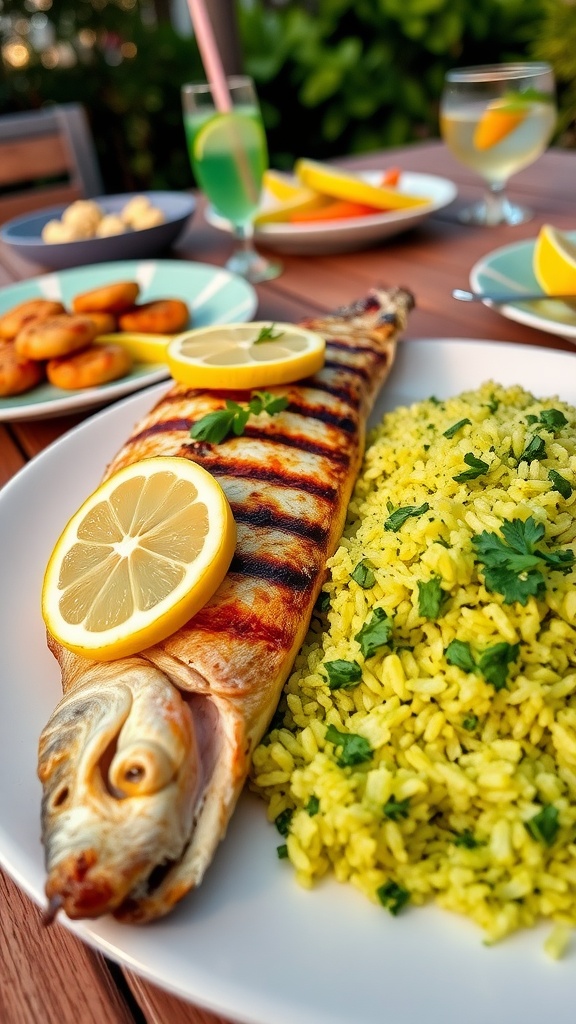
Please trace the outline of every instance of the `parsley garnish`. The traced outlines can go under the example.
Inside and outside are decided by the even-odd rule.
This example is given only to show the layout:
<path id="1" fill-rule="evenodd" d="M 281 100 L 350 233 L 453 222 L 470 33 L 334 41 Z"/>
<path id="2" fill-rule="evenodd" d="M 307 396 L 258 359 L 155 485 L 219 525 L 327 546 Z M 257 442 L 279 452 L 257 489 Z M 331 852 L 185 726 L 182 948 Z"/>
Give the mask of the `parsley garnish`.
<path id="1" fill-rule="evenodd" d="M 430 507 L 428 503 L 424 502 L 421 506 L 408 506 L 400 508 L 392 512 L 388 519 L 384 522 L 384 529 L 391 531 L 396 531 L 401 528 L 408 519 L 412 517 L 417 517 L 428 511 Z"/>
<path id="2" fill-rule="evenodd" d="M 558 821 L 559 813 L 557 808 L 553 805 L 549 804 L 544 806 L 540 812 L 524 823 L 527 830 L 532 837 L 545 845 L 550 846 L 554 843 L 560 826 Z"/>
<path id="3" fill-rule="evenodd" d="M 453 437 L 464 425 L 469 424 L 471 425 L 471 420 L 468 418 L 463 418 L 444 431 L 443 436 L 449 439 Z"/>
<path id="4" fill-rule="evenodd" d="M 544 525 L 530 517 L 525 521 L 518 519 L 503 522 L 501 530 L 504 540 L 499 535 L 485 531 L 471 539 L 480 563 L 484 566 L 485 584 L 488 590 L 503 594 L 505 603 L 511 604 L 517 601 L 525 606 L 531 595 L 538 596 L 545 588 L 545 580 L 541 569 L 544 565 L 567 573 L 575 561 L 575 556 L 568 550 L 547 553 L 534 547 L 545 535 Z"/>
<path id="5" fill-rule="evenodd" d="M 276 847 L 278 859 L 288 859 L 288 849 L 287 844 L 283 844 Z"/>
<path id="6" fill-rule="evenodd" d="M 523 461 L 529 462 L 536 460 L 542 460 L 546 458 L 546 445 L 544 439 L 538 435 L 535 434 L 518 460 L 519 464 Z"/>
<path id="7" fill-rule="evenodd" d="M 466 673 L 478 672 L 498 691 L 507 685 L 508 666 L 517 659 L 519 652 L 519 644 L 511 645 L 505 642 L 498 643 L 487 648 L 481 653 L 476 662 L 469 643 L 453 639 L 444 652 L 448 664 L 455 665 Z"/>
<path id="8" fill-rule="evenodd" d="M 373 751 L 368 741 L 363 737 L 357 734 L 339 732 L 333 725 L 329 725 L 325 734 L 325 738 L 337 747 L 341 747 L 341 752 L 337 759 L 337 764 L 342 767 L 356 765 L 371 759 Z"/>
<path id="9" fill-rule="evenodd" d="M 384 806 L 383 810 L 385 817 L 393 821 L 397 821 L 403 818 L 407 818 L 409 813 L 409 808 L 410 798 L 400 801 L 395 801 L 393 797 L 390 797 Z"/>
<path id="10" fill-rule="evenodd" d="M 479 721 L 478 716 L 472 714 L 465 717 L 462 722 L 462 727 L 468 731 L 472 732 L 477 728 Z"/>
<path id="11" fill-rule="evenodd" d="M 290 824 L 293 814 L 293 809 L 288 808 L 283 811 L 275 818 L 274 823 L 279 833 L 283 836 L 287 836 L 289 832 Z"/>
<path id="12" fill-rule="evenodd" d="M 464 457 L 464 462 L 471 468 L 453 477 L 456 482 L 462 483 L 473 480 L 486 473 L 489 469 L 489 464 L 477 458 L 471 453 L 467 453 Z"/>
<path id="13" fill-rule="evenodd" d="M 358 563 L 351 574 L 351 578 L 355 580 L 356 583 L 364 589 L 368 589 L 374 586 L 376 579 L 374 572 L 368 560 L 364 559 Z"/>
<path id="14" fill-rule="evenodd" d="M 454 639 L 448 646 L 445 651 L 445 656 L 448 664 L 458 667 L 465 672 L 470 673 L 475 672 L 476 668 L 476 664 L 471 652 L 470 643 Z"/>
<path id="15" fill-rule="evenodd" d="M 549 409 L 547 410 L 543 410 L 540 414 L 540 422 L 553 433 L 568 424 L 568 420 L 564 414 L 560 410 L 554 409 Z"/>
<path id="16" fill-rule="evenodd" d="M 320 806 L 320 802 L 318 798 L 314 795 L 312 795 L 309 800 L 305 808 L 309 816 L 313 816 L 317 814 L 319 810 Z"/>
<path id="17" fill-rule="evenodd" d="M 390 880 L 377 889 L 377 895 L 379 900 L 382 905 L 389 910 L 392 915 L 396 916 L 403 907 L 409 902 L 410 894 L 407 890 L 400 886 L 394 881 Z"/>
<path id="18" fill-rule="evenodd" d="M 270 325 L 262 327 L 257 337 L 252 344 L 258 344 L 269 341 L 274 341 L 285 335 L 285 331 L 279 331 L 274 334 L 275 323 Z"/>
<path id="19" fill-rule="evenodd" d="M 484 841 L 476 839 L 473 834 L 468 828 L 461 833 L 456 833 L 453 841 L 455 846 L 459 847 L 463 847 L 467 849 L 474 849 L 487 844 Z"/>
<path id="20" fill-rule="evenodd" d="M 379 649 L 379 648 L 388 644 L 393 628 L 393 621 L 387 614 L 383 608 L 377 607 L 374 611 L 370 621 L 366 623 L 355 637 L 360 644 L 361 650 L 365 658 L 371 658 Z"/>
<path id="21" fill-rule="evenodd" d="M 548 475 L 553 485 L 553 489 L 557 490 L 563 498 L 567 499 L 572 495 L 573 488 L 569 481 L 567 480 L 559 473 L 553 469 L 550 469 Z"/>
<path id="22" fill-rule="evenodd" d="M 443 601 L 446 599 L 447 595 L 442 589 L 440 585 L 441 577 L 436 576 L 428 581 L 418 581 L 418 597 L 419 613 L 422 617 L 434 620 L 438 618 Z"/>
<path id="23" fill-rule="evenodd" d="M 494 413 L 498 410 L 500 402 L 493 394 L 490 399 L 486 405 L 490 412 Z"/>
<path id="24" fill-rule="evenodd" d="M 316 600 L 315 606 L 315 610 L 321 613 L 326 612 L 330 606 L 330 596 L 326 591 L 321 591 Z"/>
<path id="25" fill-rule="evenodd" d="M 328 677 L 328 685 L 330 690 L 347 689 L 354 687 L 359 683 L 362 677 L 362 670 L 360 665 L 355 661 L 349 661 L 341 659 L 326 662 L 324 668 Z"/>
<path id="26" fill-rule="evenodd" d="M 242 435 L 251 414 L 257 415 L 263 412 L 273 415 L 285 409 L 289 403 L 288 399 L 284 396 L 275 396 L 267 392 L 254 391 L 248 403 L 242 406 L 231 400 L 226 400 L 226 407 L 207 414 L 195 423 L 190 431 L 190 436 L 197 440 L 202 440 L 217 444 L 221 442 L 230 434 L 237 436 Z"/>

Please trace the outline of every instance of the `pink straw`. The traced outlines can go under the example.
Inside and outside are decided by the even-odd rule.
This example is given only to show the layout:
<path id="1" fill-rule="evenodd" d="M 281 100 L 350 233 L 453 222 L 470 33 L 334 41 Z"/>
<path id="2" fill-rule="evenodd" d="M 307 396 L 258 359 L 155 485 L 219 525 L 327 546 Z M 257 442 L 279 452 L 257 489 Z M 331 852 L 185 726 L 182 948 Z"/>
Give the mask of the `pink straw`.
<path id="1" fill-rule="evenodd" d="M 224 71 L 214 35 L 213 28 L 203 0 L 188 0 L 190 14 L 202 60 L 206 74 L 212 88 L 215 105 L 220 112 L 226 112 L 231 110 L 231 100 Z"/>

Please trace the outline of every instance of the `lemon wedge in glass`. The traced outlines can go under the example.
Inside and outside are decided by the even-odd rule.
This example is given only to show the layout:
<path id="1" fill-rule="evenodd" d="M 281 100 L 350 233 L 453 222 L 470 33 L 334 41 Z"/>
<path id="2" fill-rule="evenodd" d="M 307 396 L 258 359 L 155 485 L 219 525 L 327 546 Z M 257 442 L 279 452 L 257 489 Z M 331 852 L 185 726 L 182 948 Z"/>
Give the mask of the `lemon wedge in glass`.
<path id="1" fill-rule="evenodd" d="M 269 321 L 211 326 L 197 329 L 181 334 L 170 343 L 167 350 L 167 360 L 170 373 L 176 381 L 191 387 L 231 390 L 258 388 L 288 383 L 310 376 L 323 366 L 325 355 L 325 342 L 322 336 L 305 328 L 290 323 L 273 323 Z"/>
<path id="2" fill-rule="evenodd" d="M 131 655 L 161 641 L 186 623 L 208 601 L 223 580 L 233 556 L 236 540 L 235 524 L 226 496 L 213 475 L 184 457 L 154 457 L 124 467 L 101 484 L 70 519 L 55 546 L 47 566 L 42 591 L 42 613 L 48 630 L 65 648 L 95 660 L 104 661 Z"/>

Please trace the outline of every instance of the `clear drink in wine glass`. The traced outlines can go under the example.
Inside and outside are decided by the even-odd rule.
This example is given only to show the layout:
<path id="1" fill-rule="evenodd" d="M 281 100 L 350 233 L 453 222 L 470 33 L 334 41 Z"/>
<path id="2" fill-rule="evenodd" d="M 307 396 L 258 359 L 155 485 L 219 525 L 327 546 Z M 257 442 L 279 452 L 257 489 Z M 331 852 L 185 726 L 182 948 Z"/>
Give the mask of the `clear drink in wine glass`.
<path id="1" fill-rule="evenodd" d="M 226 264 L 228 269 L 253 283 L 275 278 L 283 268 L 279 262 L 268 260 L 255 250 L 253 217 L 260 204 L 263 176 L 268 164 L 267 142 L 259 104 L 253 80 L 247 76 L 231 76 L 227 81 L 230 104 L 230 110 L 218 109 L 210 83 L 190 83 L 182 85 L 182 100 L 185 132 L 192 169 L 199 187 L 203 191 L 216 212 L 231 223 L 238 246 Z"/>
<path id="2" fill-rule="evenodd" d="M 536 160 L 545 150 L 553 134 L 557 118 L 554 75 L 551 66 L 543 62 L 521 62 L 452 69 L 446 73 L 440 108 L 440 125 L 442 138 L 453 154 L 460 162 L 476 171 L 484 180 L 486 187 L 484 199 L 459 212 L 459 219 L 464 222 L 482 225 L 519 224 L 531 219 L 532 211 L 509 200 L 506 194 L 506 186 L 510 177 Z"/>

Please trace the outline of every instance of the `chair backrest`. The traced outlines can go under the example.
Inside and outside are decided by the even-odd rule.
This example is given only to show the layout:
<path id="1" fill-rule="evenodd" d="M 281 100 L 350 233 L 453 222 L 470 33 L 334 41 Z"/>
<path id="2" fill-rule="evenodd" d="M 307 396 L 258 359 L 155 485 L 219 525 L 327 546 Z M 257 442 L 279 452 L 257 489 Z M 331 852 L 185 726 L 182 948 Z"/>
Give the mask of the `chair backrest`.
<path id="1" fill-rule="evenodd" d="M 85 111 L 79 103 L 56 105 L 38 110 L 0 116 L 0 223 L 18 215 L 44 207 L 102 194 L 103 186 L 92 136 Z"/>

